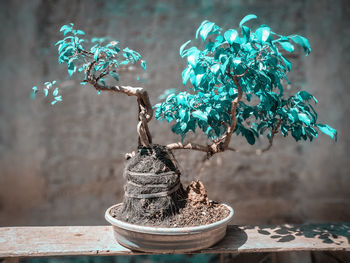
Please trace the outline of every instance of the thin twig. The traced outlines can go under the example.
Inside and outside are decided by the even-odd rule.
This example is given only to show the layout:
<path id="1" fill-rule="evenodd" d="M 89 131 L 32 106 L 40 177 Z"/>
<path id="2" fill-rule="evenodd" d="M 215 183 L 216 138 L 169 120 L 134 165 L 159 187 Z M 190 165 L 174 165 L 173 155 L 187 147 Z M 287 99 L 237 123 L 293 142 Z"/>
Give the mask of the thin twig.
<path id="1" fill-rule="evenodd" d="M 279 131 L 278 130 L 282 122 L 282 121 L 283 120 L 279 119 L 276 124 L 276 126 L 272 129 L 270 138 L 269 139 L 269 144 L 266 148 L 262 149 L 256 150 L 256 153 L 259 155 L 267 151 L 272 147 L 275 134 L 277 134 Z"/>

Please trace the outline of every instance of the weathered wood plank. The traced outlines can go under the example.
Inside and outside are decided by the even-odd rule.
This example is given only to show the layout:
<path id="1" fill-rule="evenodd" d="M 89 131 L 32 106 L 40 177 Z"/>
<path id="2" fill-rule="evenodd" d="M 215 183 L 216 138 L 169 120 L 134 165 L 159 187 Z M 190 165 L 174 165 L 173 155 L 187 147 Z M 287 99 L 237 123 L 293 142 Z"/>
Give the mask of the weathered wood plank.
<path id="1" fill-rule="evenodd" d="M 0 228 L 0 257 L 29 257 L 71 255 L 134 255 L 143 253 L 131 251 L 121 246 L 114 240 L 112 230 L 110 226 L 60 226 L 58 227 L 4 227 Z M 298 225 L 264 226 L 229 226 L 227 236 L 219 243 L 213 247 L 197 253 L 233 253 L 256 252 L 303 251 L 350 251 L 350 223 L 345 224 L 328 224 Z"/>

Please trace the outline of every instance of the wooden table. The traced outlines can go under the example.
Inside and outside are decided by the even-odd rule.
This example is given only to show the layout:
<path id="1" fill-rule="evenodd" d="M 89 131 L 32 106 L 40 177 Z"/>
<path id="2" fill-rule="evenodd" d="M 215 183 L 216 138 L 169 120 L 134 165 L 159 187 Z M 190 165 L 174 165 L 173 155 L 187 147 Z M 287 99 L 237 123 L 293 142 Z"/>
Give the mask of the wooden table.
<path id="1" fill-rule="evenodd" d="M 0 258 L 40 257 L 45 256 L 80 255 L 135 255 L 144 253 L 131 251 L 118 244 L 114 239 L 111 226 L 54 226 L 52 227 L 4 227 L 0 228 Z M 259 253 L 268 252 L 293 251 L 350 251 L 350 223 L 341 223 L 337 224 L 319 224 L 297 225 L 259 226 L 239 226 L 229 225 L 226 237 L 216 245 L 207 249 L 195 253 L 250 253 L 255 252 Z"/>

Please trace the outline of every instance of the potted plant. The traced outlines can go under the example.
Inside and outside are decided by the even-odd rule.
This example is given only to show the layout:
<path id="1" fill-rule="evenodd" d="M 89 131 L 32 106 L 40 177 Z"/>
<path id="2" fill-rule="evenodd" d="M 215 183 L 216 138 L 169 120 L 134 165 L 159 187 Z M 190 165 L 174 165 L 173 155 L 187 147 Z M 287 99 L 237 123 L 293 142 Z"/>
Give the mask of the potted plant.
<path id="1" fill-rule="evenodd" d="M 132 249 L 156 252 L 191 251 L 209 247 L 224 237 L 227 225 L 233 214 L 232 208 L 209 200 L 204 186 L 200 181 L 192 182 L 186 189 L 181 185 L 180 172 L 173 151 L 180 149 L 186 149 L 204 152 L 208 158 L 223 151 L 238 151 L 229 145 L 233 135 L 242 135 L 252 146 L 258 138 L 267 135 L 268 147 L 256 151 L 257 155 L 265 152 L 272 146 L 275 135 L 280 132 L 285 136 L 291 135 L 295 140 L 312 140 L 317 137 L 319 130 L 333 138 L 337 137 L 337 131 L 326 124 L 318 123 L 313 104 L 317 102 L 316 98 L 305 90 L 289 96 L 284 95 L 284 85 L 289 82 L 286 75 L 291 69 L 291 62 L 284 56 L 284 52 L 293 52 L 296 45 L 300 46 L 308 56 L 311 50 L 308 40 L 300 35 L 283 36 L 273 32 L 267 25 L 261 25 L 255 31 L 245 25 L 247 21 L 258 18 L 252 14 L 244 17 L 239 24 L 239 30 L 232 29 L 224 30 L 214 23 L 206 20 L 197 29 L 196 38 L 201 38 L 205 45 L 202 49 L 195 46 L 188 48 L 190 40 L 180 47 L 180 56 L 187 59 L 187 67 L 182 71 L 183 86 L 190 82 L 191 87 L 182 92 L 170 92 L 162 103 L 152 106 L 146 88 L 112 85 L 111 81 L 119 81 L 119 70 L 127 65 L 136 64 L 146 70 L 147 65 L 139 53 L 126 47 L 122 49 L 117 41 L 106 38 L 94 38 L 88 42 L 83 31 L 75 29 L 72 24 L 61 26 L 64 38 L 56 43 L 58 47 L 59 63 L 67 63 L 69 76 L 80 73 L 83 77 L 80 85 L 92 85 L 98 92 L 105 91 L 121 93 L 136 97 L 138 108 L 138 121 L 137 125 L 138 146 L 135 151 L 126 155 L 127 160 L 124 175 L 126 181 L 124 202 L 106 210 L 106 219 L 113 224 L 116 237 L 121 244 Z M 172 131 L 181 136 L 181 141 L 164 145 L 155 144 L 148 126 L 154 115 L 156 119 L 173 122 Z M 42 89 L 33 86 L 33 97 L 39 92 L 47 96 L 52 92 L 52 104 L 62 101 L 59 88 L 55 81 L 46 83 Z M 187 133 L 202 130 L 209 139 L 209 143 L 199 144 L 185 141 Z"/>

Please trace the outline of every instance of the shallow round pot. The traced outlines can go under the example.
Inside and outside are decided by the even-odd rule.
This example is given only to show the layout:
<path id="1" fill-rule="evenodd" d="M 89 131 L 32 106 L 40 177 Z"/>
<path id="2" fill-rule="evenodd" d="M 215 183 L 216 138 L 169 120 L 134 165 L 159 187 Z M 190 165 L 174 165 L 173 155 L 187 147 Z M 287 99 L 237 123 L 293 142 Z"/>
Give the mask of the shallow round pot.
<path id="1" fill-rule="evenodd" d="M 234 213 L 233 209 L 230 206 L 223 204 L 230 212 L 229 216 L 222 220 L 211 224 L 191 227 L 175 228 L 144 226 L 127 223 L 112 217 L 110 214 L 111 209 L 123 205 L 120 203 L 108 208 L 105 214 L 105 217 L 108 222 L 112 224 L 115 239 L 122 245 L 132 250 L 148 252 L 165 253 L 180 252 L 187 252 L 199 250 L 210 247 L 222 239 L 226 233 L 227 225 L 231 219 Z"/>

